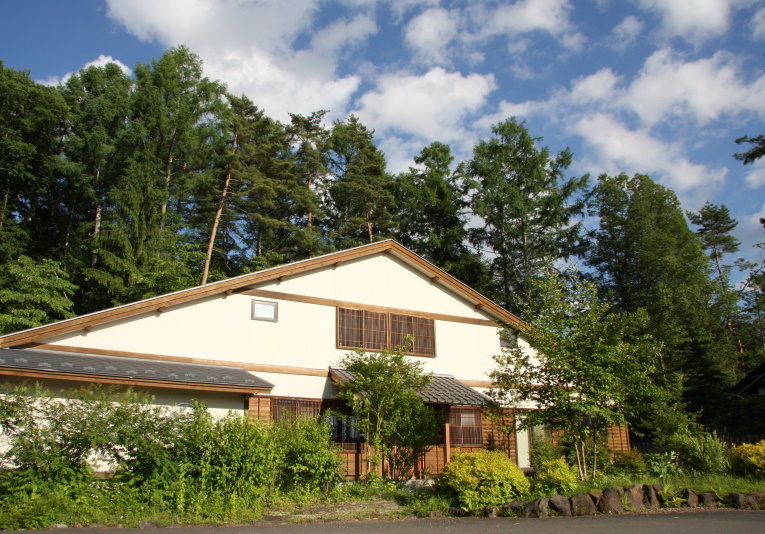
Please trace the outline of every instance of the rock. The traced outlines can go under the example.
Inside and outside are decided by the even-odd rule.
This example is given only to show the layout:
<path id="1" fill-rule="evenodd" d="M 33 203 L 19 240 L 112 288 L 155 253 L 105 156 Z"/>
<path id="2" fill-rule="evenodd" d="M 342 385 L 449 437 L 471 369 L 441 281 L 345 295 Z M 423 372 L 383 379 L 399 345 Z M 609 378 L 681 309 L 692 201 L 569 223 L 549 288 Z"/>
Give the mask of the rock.
<path id="1" fill-rule="evenodd" d="M 699 507 L 699 502 L 698 493 L 693 490 L 686 488 L 681 491 L 680 496 L 681 498 L 686 500 L 685 505 L 689 507 Z"/>
<path id="2" fill-rule="evenodd" d="M 488 506 L 484 508 L 484 514 L 483 512 L 484 517 L 491 518 L 496 518 L 498 517 L 500 512 L 500 508 L 496 506 Z"/>
<path id="3" fill-rule="evenodd" d="M 57 524 L 51 525 L 50 529 L 53 530 L 61 530 L 70 528 L 68 526 L 68 525 L 60 523 L 61 524 Z"/>
<path id="4" fill-rule="evenodd" d="M 511 516 L 515 515 L 520 511 L 524 509 L 527 503 L 524 501 L 517 500 L 507 503 L 502 506 L 503 515 L 507 516 Z"/>
<path id="5" fill-rule="evenodd" d="M 461 508 L 455 507 L 450 507 L 448 511 L 451 516 L 460 517 L 467 517 L 469 514 L 469 512 Z"/>
<path id="6" fill-rule="evenodd" d="M 645 500 L 643 485 L 638 484 L 624 488 L 624 494 L 626 497 L 626 503 L 628 508 L 632 510 L 641 510 L 645 508 L 644 498 Z"/>
<path id="7" fill-rule="evenodd" d="M 92 529 L 101 529 L 108 528 L 105 524 L 93 523 L 91 524 L 89 524 L 87 528 Z"/>
<path id="8" fill-rule="evenodd" d="M 549 498 L 548 506 L 552 510 L 559 516 L 571 516 L 571 505 L 568 498 L 560 495 L 555 495 Z"/>
<path id="9" fill-rule="evenodd" d="M 441 517 L 443 516 L 443 511 L 441 510 L 432 510 L 428 512 L 428 517 L 432 518 Z"/>
<path id="10" fill-rule="evenodd" d="M 748 496 L 752 497 L 758 507 L 762 507 L 765 503 L 765 493 L 763 492 L 751 492 Z"/>
<path id="11" fill-rule="evenodd" d="M 659 500 L 658 493 L 654 485 L 643 485 L 644 503 L 645 507 L 653 509 L 656 508 L 660 508 L 661 504 Z"/>
<path id="12" fill-rule="evenodd" d="M 401 485 L 406 488 L 412 489 L 416 489 L 429 488 L 435 486 L 435 481 L 431 477 L 426 479 L 413 479 L 405 481 Z"/>
<path id="13" fill-rule="evenodd" d="M 605 515 L 613 515 L 621 513 L 623 511 L 623 507 L 621 499 L 621 491 L 617 488 L 608 488 L 603 491 L 603 495 L 598 506 L 598 510 Z"/>
<path id="14" fill-rule="evenodd" d="M 149 521 L 145 522 L 139 522 L 137 525 L 139 529 L 152 529 L 157 528 L 157 523 Z"/>
<path id="15" fill-rule="evenodd" d="M 597 507 L 601 498 L 602 498 L 603 491 L 598 489 L 591 489 L 588 493 L 594 504 Z"/>
<path id="16" fill-rule="evenodd" d="M 594 515 L 596 512 L 596 506 L 590 496 L 585 493 L 582 493 L 571 496 L 569 499 L 572 515 L 577 516 L 585 516 Z"/>
<path id="17" fill-rule="evenodd" d="M 735 509 L 746 510 L 756 509 L 758 504 L 755 498 L 751 494 L 731 493 L 728 496 L 728 504 Z"/>
<path id="18" fill-rule="evenodd" d="M 83 528 L 83 525 L 81 523 L 77 522 L 73 522 L 72 527 L 72 528 L 76 528 L 78 529 Z"/>
<path id="19" fill-rule="evenodd" d="M 720 503 L 720 499 L 713 493 L 700 493 L 699 496 L 699 504 L 706 508 L 716 508 Z"/>
<path id="20" fill-rule="evenodd" d="M 527 505 L 524 509 L 524 517 L 548 517 L 549 513 L 548 508 L 549 499 L 545 498 L 538 498 L 533 501 Z"/>

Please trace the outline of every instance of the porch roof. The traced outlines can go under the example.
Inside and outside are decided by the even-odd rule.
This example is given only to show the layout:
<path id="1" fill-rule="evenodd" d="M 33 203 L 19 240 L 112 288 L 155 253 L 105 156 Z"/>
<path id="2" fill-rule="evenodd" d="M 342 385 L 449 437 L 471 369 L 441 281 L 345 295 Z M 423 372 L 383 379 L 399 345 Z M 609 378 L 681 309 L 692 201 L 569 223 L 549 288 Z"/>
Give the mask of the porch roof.
<path id="1" fill-rule="evenodd" d="M 484 395 L 464 384 L 452 376 L 446 375 L 435 375 L 425 391 L 418 392 L 419 396 L 427 403 L 432 404 L 440 404 L 458 406 L 465 406 L 482 407 L 488 405 L 490 398 Z M 354 374 L 343 368 L 335 367 L 330 367 L 330 375 L 333 380 L 340 382 L 346 382 L 355 380 Z"/>

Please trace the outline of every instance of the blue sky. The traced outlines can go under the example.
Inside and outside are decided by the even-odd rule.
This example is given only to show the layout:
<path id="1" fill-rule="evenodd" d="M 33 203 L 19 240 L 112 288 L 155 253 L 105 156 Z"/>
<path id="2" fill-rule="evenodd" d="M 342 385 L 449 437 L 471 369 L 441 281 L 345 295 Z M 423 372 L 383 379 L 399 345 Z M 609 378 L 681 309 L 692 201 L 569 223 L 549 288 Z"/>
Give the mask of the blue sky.
<path id="1" fill-rule="evenodd" d="M 740 224 L 736 235 L 743 241 L 741 254 L 755 260 L 759 253 L 751 245 L 765 240 L 759 218 L 765 216 L 765 161 L 745 167 L 731 155 L 743 149 L 733 142 L 739 136 L 765 134 L 765 0 L 537 0 L 497 1 L 401 0 L 1 0 L 3 26 L 0 36 L 0 57 L 9 68 L 30 70 L 33 79 L 53 85 L 86 65 L 118 60 L 126 69 L 160 56 L 169 47 L 184 44 L 203 59 L 207 76 L 224 81 L 232 93 L 246 95 L 273 117 L 287 122 L 289 112 L 305 114 L 327 108 L 330 120 L 354 113 L 375 132 L 392 172 L 405 171 L 414 155 L 433 140 L 449 143 L 458 160 L 468 159 L 475 141 L 490 136 L 490 126 L 512 115 L 526 121 L 531 133 L 542 138 L 553 153 L 570 146 L 576 157 L 571 174 L 645 173 L 676 191 L 686 210 L 697 210 L 706 201 L 727 205 Z"/>

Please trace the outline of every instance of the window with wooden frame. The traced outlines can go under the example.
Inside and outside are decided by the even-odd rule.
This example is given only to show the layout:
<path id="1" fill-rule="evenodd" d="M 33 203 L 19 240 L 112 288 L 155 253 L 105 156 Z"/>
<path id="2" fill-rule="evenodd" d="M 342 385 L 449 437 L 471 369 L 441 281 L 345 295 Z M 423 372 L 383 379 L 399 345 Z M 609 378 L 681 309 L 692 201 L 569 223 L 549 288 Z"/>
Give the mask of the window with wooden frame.
<path id="1" fill-rule="evenodd" d="M 477 408 L 459 407 L 451 407 L 449 413 L 449 422 L 450 442 L 452 446 L 483 446 L 481 411 Z"/>
<path id="2" fill-rule="evenodd" d="M 338 308 L 337 337 L 338 348 L 360 349 L 376 351 L 392 348 L 408 346 L 410 335 L 412 343 L 411 349 L 407 350 L 407 354 L 426 356 L 436 356 L 434 320 L 419 317 L 390 313 L 344 308 Z"/>
<path id="3" fill-rule="evenodd" d="M 299 418 L 308 418 L 317 419 L 321 412 L 322 400 L 314 400 L 287 398 L 271 398 L 271 411 L 272 421 L 276 422 L 285 421 L 294 421 Z"/>

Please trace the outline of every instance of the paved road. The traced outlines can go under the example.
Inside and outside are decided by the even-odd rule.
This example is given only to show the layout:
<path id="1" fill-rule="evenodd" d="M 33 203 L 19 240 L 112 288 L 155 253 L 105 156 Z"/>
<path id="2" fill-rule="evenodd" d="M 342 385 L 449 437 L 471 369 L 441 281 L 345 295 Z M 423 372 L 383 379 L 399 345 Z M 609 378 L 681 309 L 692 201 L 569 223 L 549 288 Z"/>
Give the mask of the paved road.
<path id="1" fill-rule="evenodd" d="M 422 532 L 435 533 L 475 534 L 482 533 L 507 532 L 514 534 L 552 534 L 556 533 L 575 534 L 662 534 L 666 533 L 723 534 L 765 534 L 765 511 L 698 511 L 691 513 L 665 513 L 661 514 L 532 519 L 505 518 L 491 519 L 467 518 L 428 519 L 315 524 L 261 524 L 256 526 L 203 528 L 199 527 L 163 530 L 163 534 L 366 534 L 409 534 Z M 112 529 L 88 529 L 88 534 L 126 534 L 124 530 Z"/>

